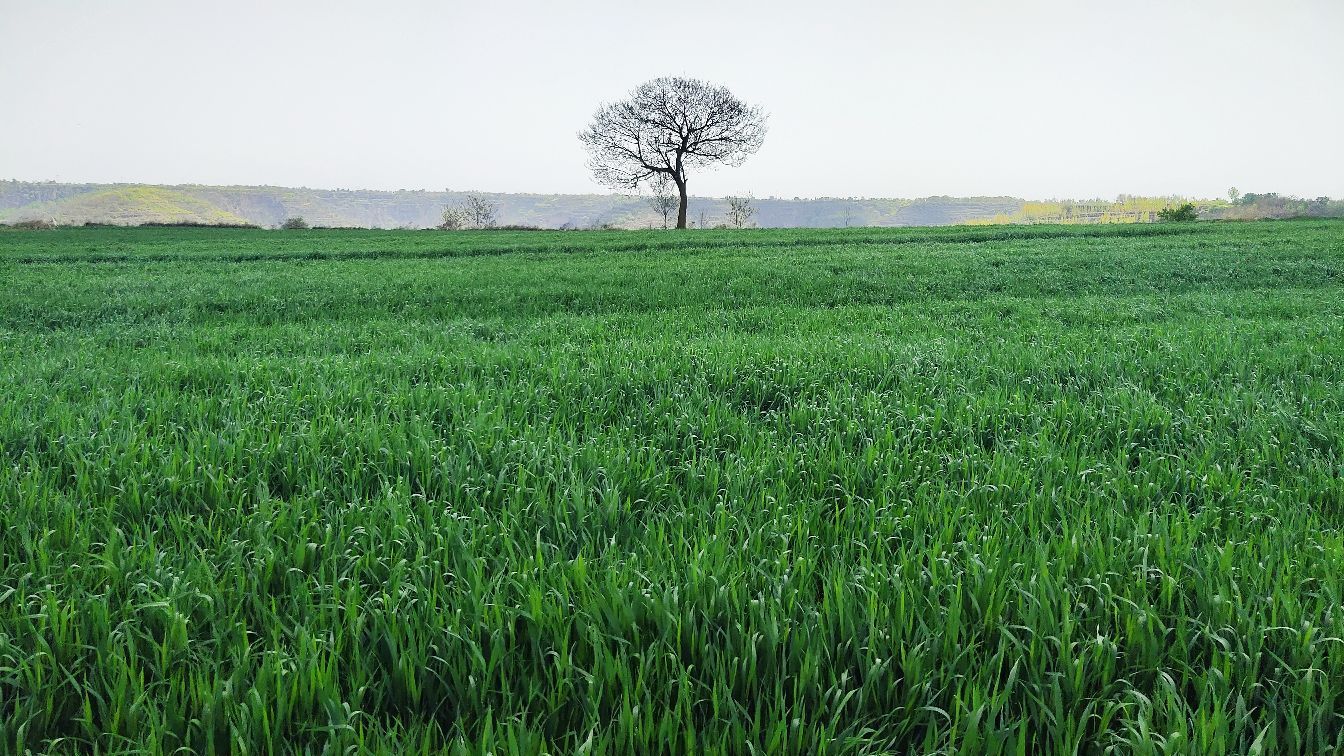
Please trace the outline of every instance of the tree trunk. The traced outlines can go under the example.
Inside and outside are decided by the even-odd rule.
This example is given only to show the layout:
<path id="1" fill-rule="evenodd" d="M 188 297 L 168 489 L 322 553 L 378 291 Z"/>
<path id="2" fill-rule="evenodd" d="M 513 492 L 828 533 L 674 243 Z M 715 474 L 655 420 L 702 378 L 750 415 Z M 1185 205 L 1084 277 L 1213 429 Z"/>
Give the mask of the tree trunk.
<path id="1" fill-rule="evenodd" d="M 684 180 L 676 183 L 679 194 L 679 203 L 676 229 L 683 229 L 687 228 L 688 199 L 686 184 Z"/>

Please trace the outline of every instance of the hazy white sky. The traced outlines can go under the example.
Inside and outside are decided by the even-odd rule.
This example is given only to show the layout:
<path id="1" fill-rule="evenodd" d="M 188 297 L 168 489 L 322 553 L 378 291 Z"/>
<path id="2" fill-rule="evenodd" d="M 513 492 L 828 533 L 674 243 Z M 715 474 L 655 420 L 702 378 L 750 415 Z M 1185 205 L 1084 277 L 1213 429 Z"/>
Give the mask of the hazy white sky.
<path id="1" fill-rule="evenodd" d="M 590 180 L 576 135 L 598 105 L 657 75 L 688 75 L 721 83 L 770 112 L 766 146 L 744 166 L 690 177 L 696 195 L 753 191 L 757 196 L 898 196 L 1007 194 L 1030 197 L 1112 197 L 1119 193 L 1218 196 L 1233 184 L 1244 190 L 1344 197 L 1344 0 L 1111 0 L 977 0 L 746 2 L 591 0 L 512 2 L 101 0 L 0 0 L 0 178 L 543 192 L 605 192 Z"/>

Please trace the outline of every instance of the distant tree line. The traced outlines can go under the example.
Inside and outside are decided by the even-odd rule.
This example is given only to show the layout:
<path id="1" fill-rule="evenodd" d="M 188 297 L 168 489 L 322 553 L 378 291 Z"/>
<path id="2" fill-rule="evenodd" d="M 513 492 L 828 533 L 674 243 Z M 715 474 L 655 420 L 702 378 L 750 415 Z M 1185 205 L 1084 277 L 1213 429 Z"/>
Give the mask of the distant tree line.
<path id="1" fill-rule="evenodd" d="M 1294 217 L 1325 218 L 1344 217 L 1344 200 L 1336 200 L 1325 196 L 1306 198 L 1275 193 L 1241 193 L 1234 187 L 1228 193 L 1230 206 L 1213 211 L 1209 216 L 1214 218 L 1247 220 L 1265 218 L 1290 218 Z"/>

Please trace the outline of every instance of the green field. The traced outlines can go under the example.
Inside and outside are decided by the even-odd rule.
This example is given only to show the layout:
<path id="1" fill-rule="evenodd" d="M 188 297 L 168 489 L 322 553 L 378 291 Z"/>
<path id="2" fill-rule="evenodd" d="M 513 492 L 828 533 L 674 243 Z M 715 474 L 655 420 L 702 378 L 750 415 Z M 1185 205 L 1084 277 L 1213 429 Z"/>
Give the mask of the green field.
<path id="1" fill-rule="evenodd" d="M 1344 749 L 1344 222 L 1305 221 L 1220 224 L 805 231 L 549 233 L 73 229 L 0 235 L 0 753 L 953 753 L 1301 753 Z"/>

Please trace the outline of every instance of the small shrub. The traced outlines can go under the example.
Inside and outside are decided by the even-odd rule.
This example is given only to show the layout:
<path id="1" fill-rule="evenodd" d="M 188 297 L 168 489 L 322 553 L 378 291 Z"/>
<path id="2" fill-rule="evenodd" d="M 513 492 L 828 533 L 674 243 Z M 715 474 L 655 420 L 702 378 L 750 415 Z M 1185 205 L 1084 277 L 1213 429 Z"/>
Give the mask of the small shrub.
<path id="1" fill-rule="evenodd" d="M 308 229 L 309 227 L 306 221 L 301 217 L 292 217 L 285 220 L 280 227 L 283 230 L 301 230 Z"/>
<path id="2" fill-rule="evenodd" d="M 55 224 L 49 220 L 39 219 L 20 220 L 12 225 L 15 229 L 26 230 L 49 230 L 55 228 Z"/>
<path id="3" fill-rule="evenodd" d="M 1197 211 L 1194 204 L 1188 202 L 1176 207 L 1168 207 L 1159 211 L 1158 216 L 1160 220 L 1168 222 L 1188 222 L 1197 220 Z"/>

